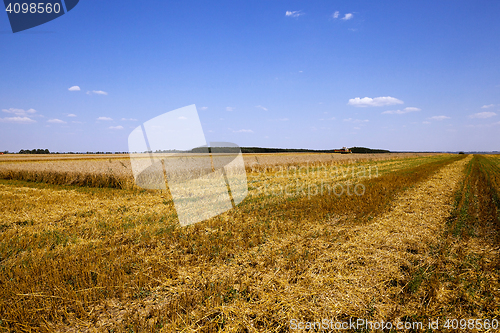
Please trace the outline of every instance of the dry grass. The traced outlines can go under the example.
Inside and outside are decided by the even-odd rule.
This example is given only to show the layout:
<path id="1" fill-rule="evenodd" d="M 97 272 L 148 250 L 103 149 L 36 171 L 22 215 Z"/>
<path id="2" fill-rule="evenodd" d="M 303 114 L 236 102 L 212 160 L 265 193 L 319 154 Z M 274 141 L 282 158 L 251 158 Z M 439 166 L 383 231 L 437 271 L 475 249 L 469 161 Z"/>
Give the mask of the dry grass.
<path id="1" fill-rule="evenodd" d="M 446 155 L 382 161 L 367 161 L 342 165 L 349 168 L 373 164 L 379 167 L 379 177 L 362 178 L 367 191 L 364 196 L 302 195 L 287 197 L 254 192 L 261 185 L 291 181 L 257 170 L 249 175 L 255 189 L 250 191 L 250 196 L 237 208 L 204 222 L 185 228 L 178 227 L 172 201 L 168 192 L 57 186 L 8 180 L 0 181 L 0 197 L 3 205 L 0 228 L 0 309 L 1 327 L 14 331 L 84 331 L 88 329 L 124 331 L 235 331 L 288 331 L 290 317 L 315 319 L 324 314 L 328 318 L 371 314 L 384 317 L 386 311 L 372 312 L 376 303 L 366 301 L 369 294 L 377 300 L 386 300 L 381 295 L 359 284 L 359 278 L 353 278 L 365 260 L 373 261 L 374 246 L 356 245 L 362 232 L 368 231 L 393 204 L 393 200 L 459 158 Z M 307 167 L 310 172 L 298 176 L 307 185 L 318 184 L 313 172 L 321 165 Z M 433 191 L 419 200 L 428 200 L 434 197 Z M 326 170 L 332 175 L 336 165 L 330 165 Z M 331 288 L 338 282 L 346 290 Z"/>
<path id="2" fill-rule="evenodd" d="M 0 223 L 0 326 L 6 331 L 19 331 L 210 332 L 284 332 L 289 331 L 291 319 L 317 321 L 322 319 L 421 320 L 440 318 L 498 318 L 500 264 L 498 260 L 500 157 L 494 156 L 461 159 L 457 156 L 439 155 L 385 160 L 345 161 L 341 163 L 301 160 L 259 161 L 260 165 L 247 165 L 250 196 L 237 208 L 204 222 L 185 228 L 178 227 L 170 193 L 125 189 L 59 186 L 10 180 L 0 180 L 0 199 L 2 203 Z M 325 178 L 332 182 L 359 182 L 366 186 L 365 196 L 297 193 L 290 197 L 263 191 L 267 187 L 293 186 L 298 181 L 306 188 L 319 185 Z M 108 164 L 118 167 L 119 160 L 83 161 L 63 161 L 73 166 L 96 162 L 98 171 Z M 364 167 L 378 170 L 378 177 L 361 177 L 358 173 Z M 283 169 L 292 174 L 299 166 L 307 166 L 291 177 L 282 177 Z"/>

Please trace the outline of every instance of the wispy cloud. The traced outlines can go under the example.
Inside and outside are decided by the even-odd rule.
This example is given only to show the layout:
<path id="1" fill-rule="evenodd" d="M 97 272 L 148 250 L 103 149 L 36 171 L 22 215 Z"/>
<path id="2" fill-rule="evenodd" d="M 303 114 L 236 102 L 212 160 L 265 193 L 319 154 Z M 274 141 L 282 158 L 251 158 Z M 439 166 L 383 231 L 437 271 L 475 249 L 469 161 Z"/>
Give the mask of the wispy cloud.
<path id="1" fill-rule="evenodd" d="M 79 86 L 73 86 L 67 89 L 70 91 L 79 91 L 81 90 Z"/>
<path id="2" fill-rule="evenodd" d="M 67 117 L 78 117 L 74 114 L 68 114 Z"/>
<path id="3" fill-rule="evenodd" d="M 109 129 L 116 130 L 120 130 L 124 129 L 124 127 L 120 125 L 118 126 L 110 126 Z"/>
<path id="4" fill-rule="evenodd" d="M 447 116 L 442 115 L 440 116 L 434 116 L 427 119 L 440 121 L 452 118 Z"/>
<path id="5" fill-rule="evenodd" d="M 498 115 L 494 112 L 479 112 L 481 113 L 476 113 L 472 115 L 468 116 L 471 118 L 480 118 L 485 119 L 483 118 L 488 118 Z"/>
<path id="6" fill-rule="evenodd" d="M 495 106 L 495 104 L 490 104 L 488 105 L 483 105 L 481 108 L 485 109 L 490 108 Z"/>
<path id="7" fill-rule="evenodd" d="M 348 13 L 341 19 L 344 20 L 349 20 L 353 18 L 353 14 L 352 13 Z"/>
<path id="8" fill-rule="evenodd" d="M 346 122 L 357 123 L 366 123 L 370 121 L 366 119 L 364 120 L 358 119 L 349 118 L 342 120 Z"/>
<path id="9" fill-rule="evenodd" d="M 234 111 L 234 107 L 226 107 L 226 111 Z"/>
<path id="10" fill-rule="evenodd" d="M 121 118 L 121 121 L 137 121 L 137 119 L 133 118 Z"/>
<path id="11" fill-rule="evenodd" d="M 65 124 L 66 122 L 62 120 L 58 119 L 50 119 L 46 122 L 50 123 L 61 124 Z"/>
<path id="12" fill-rule="evenodd" d="M 257 105 L 256 107 L 261 109 L 265 111 L 269 111 L 268 110 L 266 107 L 259 105 Z"/>
<path id="13" fill-rule="evenodd" d="M 209 108 L 205 106 L 204 107 L 200 107 L 199 110 L 204 111 L 202 110 L 206 110 Z"/>
<path id="14" fill-rule="evenodd" d="M 385 111 L 381 113 L 384 114 L 405 114 L 411 112 L 416 112 L 421 111 L 421 109 L 414 107 L 407 107 L 402 110 L 395 110 Z"/>
<path id="15" fill-rule="evenodd" d="M 189 118 L 182 116 L 178 117 L 179 120 L 186 120 Z"/>
<path id="16" fill-rule="evenodd" d="M 27 110 L 14 108 L 10 108 L 8 109 L 2 109 L 3 112 L 14 114 L 14 115 L 23 117 L 24 116 L 32 116 L 37 112 L 36 110 L 31 108 Z"/>
<path id="17" fill-rule="evenodd" d="M 300 11 L 286 11 L 286 14 L 284 14 L 288 17 L 298 17 L 305 14 Z"/>
<path id="18" fill-rule="evenodd" d="M 0 122 L 19 123 L 25 124 L 29 123 L 33 123 L 36 122 L 36 121 L 28 117 L 21 117 L 17 116 L 19 117 L 12 117 L 0 118 Z"/>
<path id="19" fill-rule="evenodd" d="M 91 91 L 87 91 L 87 94 L 92 95 L 90 94 L 104 95 L 108 95 L 108 93 L 104 91 L 100 90 L 95 90 Z"/>
<path id="20" fill-rule="evenodd" d="M 254 133 L 253 130 L 249 129 L 242 129 L 238 130 L 233 130 L 233 133 Z"/>
<path id="21" fill-rule="evenodd" d="M 353 99 L 349 99 L 348 105 L 358 107 L 381 106 L 400 104 L 404 104 L 404 102 L 398 99 L 393 97 L 387 96 L 388 97 L 384 97 L 368 98 L 370 97 L 361 98 L 357 97 Z"/>
<path id="22" fill-rule="evenodd" d="M 335 11 L 332 15 L 333 18 L 337 19 L 338 18 L 340 14 L 339 11 Z"/>
<path id="23" fill-rule="evenodd" d="M 97 120 L 106 121 L 112 121 L 113 119 L 109 117 L 98 117 Z"/>

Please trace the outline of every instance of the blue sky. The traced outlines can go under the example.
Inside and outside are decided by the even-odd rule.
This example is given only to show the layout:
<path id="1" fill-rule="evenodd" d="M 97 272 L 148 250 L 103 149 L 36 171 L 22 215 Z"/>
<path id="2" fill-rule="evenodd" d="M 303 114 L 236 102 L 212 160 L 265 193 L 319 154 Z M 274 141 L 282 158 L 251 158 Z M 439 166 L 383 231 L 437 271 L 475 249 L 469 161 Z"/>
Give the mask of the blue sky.
<path id="1" fill-rule="evenodd" d="M 72 11 L 55 20 L 23 32 L 12 34 L 6 12 L 0 15 L 0 150 L 17 151 L 21 149 L 46 148 L 52 151 L 127 151 L 127 137 L 136 126 L 160 114 L 196 103 L 207 141 L 230 141 L 242 146 L 327 149 L 349 146 L 361 146 L 394 150 L 500 150 L 500 2 L 496 1 L 226 1 L 110 1 L 82 0 Z"/>

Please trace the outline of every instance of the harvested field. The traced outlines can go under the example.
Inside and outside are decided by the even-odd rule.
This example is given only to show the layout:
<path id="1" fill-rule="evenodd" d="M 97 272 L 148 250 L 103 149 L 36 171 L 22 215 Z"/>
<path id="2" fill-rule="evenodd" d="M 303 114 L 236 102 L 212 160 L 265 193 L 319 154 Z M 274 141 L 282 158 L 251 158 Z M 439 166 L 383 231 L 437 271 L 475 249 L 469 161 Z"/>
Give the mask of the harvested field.
<path id="1" fill-rule="evenodd" d="M 330 161 L 317 157 L 291 159 L 280 155 L 273 162 L 271 154 L 264 161 L 260 155 L 246 157 L 249 195 L 239 206 L 213 218 L 187 227 L 179 227 L 170 191 L 146 191 L 129 186 L 105 188 L 76 182 L 72 186 L 49 179 L 27 182 L 13 178 L 0 180 L 0 197 L 3 207 L 0 217 L 0 326 L 4 331 L 87 332 L 288 332 L 298 323 L 359 320 L 426 323 L 439 319 L 443 326 L 447 319 L 499 319 L 498 305 L 500 301 L 498 248 L 500 217 L 498 209 L 499 156 L 454 155 L 402 156 Z M 118 168 L 124 160 L 94 160 L 0 163 L 1 172 L 23 165 L 18 171 L 63 173 L 69 170 L 103 174 L 106 165 Z M 339 195 L 321 189 L 325 182 L 342 185 L 346 190 Z M 363 194 L 351 192 L 356 184 L 363 185 Z"/>

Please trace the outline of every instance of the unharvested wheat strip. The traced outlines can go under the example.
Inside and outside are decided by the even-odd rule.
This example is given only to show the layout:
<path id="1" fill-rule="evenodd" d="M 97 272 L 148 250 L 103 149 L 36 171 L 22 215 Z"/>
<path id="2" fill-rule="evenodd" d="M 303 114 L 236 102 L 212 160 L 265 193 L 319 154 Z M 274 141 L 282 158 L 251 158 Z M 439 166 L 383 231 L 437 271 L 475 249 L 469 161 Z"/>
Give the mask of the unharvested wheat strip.
<path id="1" fill-rule="evenodd" d="M 9 157 L 0 156 L 0 179 L 12 179 L 41 182 L 62 185 L 74 185 L 96 187 L 106 187 L 135 188 L 134 181 L 130 160 L 126 155 L 105 155 L 99 156 L 83 155 L 72 158 L 73 155 L 67 156 L 44 155 L 40 156 L 19 156 L 9 155 Z M 283 166 L 290 166 L 294 167 L 320 165 L 339 165 L 357 162 L 378 164 L 382 161 L 391 161 L 385 162 L 397 165 L 407 163 L 409 159 L 432 156 L 440 154 L 426 153 L 388 153 L 386 154 L 355 154 L 343 155 L 321 154 L 277 154 L 245 155 L 244 159 L 248 171 L 255 168 L 259 174 L 268 168 Z"/>

